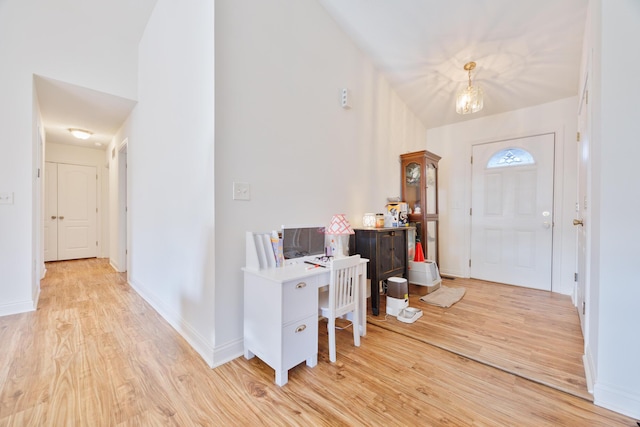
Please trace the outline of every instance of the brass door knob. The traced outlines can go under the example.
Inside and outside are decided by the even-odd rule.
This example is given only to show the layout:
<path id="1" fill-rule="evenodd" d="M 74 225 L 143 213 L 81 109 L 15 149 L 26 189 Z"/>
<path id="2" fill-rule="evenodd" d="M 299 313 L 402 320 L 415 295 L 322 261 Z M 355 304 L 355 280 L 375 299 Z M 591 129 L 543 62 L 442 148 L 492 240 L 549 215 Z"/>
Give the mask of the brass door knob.
<path id="1" fill-rule="evenodd" d="M 580 225 L 580 226 L 584 226 L 583 221 L 584 220 L 574 219 L 573 221 L 573 225 L 575 226 Z"/>

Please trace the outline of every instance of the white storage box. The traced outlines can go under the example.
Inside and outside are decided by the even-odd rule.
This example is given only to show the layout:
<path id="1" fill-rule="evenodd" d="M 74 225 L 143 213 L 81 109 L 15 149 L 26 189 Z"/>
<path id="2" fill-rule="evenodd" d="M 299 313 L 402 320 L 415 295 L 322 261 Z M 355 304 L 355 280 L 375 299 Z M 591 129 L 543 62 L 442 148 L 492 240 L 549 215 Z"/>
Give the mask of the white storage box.
<path id="1" fill-rule="evenodd" d="M 430 293 L 436 290 L 440 287 L 442 280 L 435 262 L 428 260 L 421 262 L 409 261 L 409 283 L 414 285 L 427 286 L 427 293 Z"/>

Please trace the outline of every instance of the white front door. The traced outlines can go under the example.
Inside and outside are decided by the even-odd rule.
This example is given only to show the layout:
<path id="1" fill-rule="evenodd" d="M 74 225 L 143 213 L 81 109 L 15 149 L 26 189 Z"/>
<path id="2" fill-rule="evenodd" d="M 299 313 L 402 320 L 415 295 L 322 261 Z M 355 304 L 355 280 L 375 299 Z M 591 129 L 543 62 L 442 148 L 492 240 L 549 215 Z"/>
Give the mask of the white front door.
<path id="1" fill-rule="evenodd" d="M 470 274 L 473 278 L 551 291 L 553 211 L 554 134 L 546 134 L 473 146 L 471 233 L 471 257 Z"/>
<path id="2" fill-rule="evenodd" d="M 47 162 L 46 166 L 45 223 L 45 261 L 74 259 L 95 257 L 97 253 L 97 209 L 96 168 L 92 166 L 86 166 L 51 163 Z"/>

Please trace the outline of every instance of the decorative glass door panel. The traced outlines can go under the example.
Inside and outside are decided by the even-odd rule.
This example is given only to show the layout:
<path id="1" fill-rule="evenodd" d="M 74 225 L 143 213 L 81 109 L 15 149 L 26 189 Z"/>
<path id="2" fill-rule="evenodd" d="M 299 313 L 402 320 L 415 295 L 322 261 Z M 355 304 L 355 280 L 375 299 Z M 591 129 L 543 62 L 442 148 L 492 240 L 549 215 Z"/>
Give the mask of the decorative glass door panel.
<path id="1" fill-rule="evenodd" d="M 438 214 L 437 197 L 437 171 L 436 166 L 432 163 L 426 165 L 426 214 Z"/>
<path id="2" fill-rule="evenodd" d="M 426 242 L 424 243 L 424 247 L 426 251 L 425 259 L 430 260 L 434 260 L 438 259 L 438 221 L 436 220 L 427 220 L 426 227 Z"/>
<path id="3" fill-rule="evenodd" d="M 409 223 L 416 228 L 416 239 L 419 239 L 426 259 L 438 262 L 438 205 L 437 182 L 437 169 L 440 156 L 424 150 L 401 155 L 401 171 L 402 201 L 407 203 L 409 210 Z"/>
<path id="4" fill-rule="evenodd" d="M 414 213 L 417 208 L 419 212 L 422 208 L 421 203 L 422 171 L 422 165 L 412 161 L 405 166 L 405 187 L 406 189 L 404 201 L 408 204 L 408 208 Z"/>

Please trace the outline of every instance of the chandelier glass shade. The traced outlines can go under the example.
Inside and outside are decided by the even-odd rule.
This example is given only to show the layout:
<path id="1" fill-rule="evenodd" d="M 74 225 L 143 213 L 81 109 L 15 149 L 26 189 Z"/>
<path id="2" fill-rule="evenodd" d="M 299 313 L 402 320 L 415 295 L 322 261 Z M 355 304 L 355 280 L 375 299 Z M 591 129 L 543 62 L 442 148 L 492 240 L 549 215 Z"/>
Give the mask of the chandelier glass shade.
<path id="1" fill-rule="evenodd" d="M 465 63 L 464 69 L 468 72 L 468 85 L 462 88 L 457 92 L 456 103 L 456 112 L 459 114 L 468 114 L 480 111 L 483 107 L 483 90 L 478 86 L 473 86 L 471 80 L 471 70 L 475 69 L 476 63 L 474 62 Z"/>

